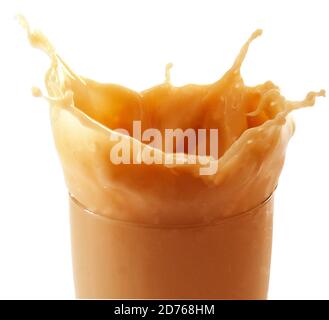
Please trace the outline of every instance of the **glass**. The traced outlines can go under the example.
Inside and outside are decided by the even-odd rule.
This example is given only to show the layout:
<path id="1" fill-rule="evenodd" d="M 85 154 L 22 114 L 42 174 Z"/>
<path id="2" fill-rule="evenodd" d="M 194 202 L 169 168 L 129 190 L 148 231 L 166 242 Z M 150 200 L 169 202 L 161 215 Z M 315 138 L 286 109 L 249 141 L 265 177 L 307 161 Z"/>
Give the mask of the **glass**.
<path id="1" fill-rule="evenodd" d="M 70 211 L 73 265 L 76 294 L 77 298 L 141 299 L 266 299 L 268 291 L 272 238 L 273 195 L 257 207 L 233 217 L 202 225 L 159 226 L 138 224 L 114 220 L 89 211 L 70 195 Z"/>

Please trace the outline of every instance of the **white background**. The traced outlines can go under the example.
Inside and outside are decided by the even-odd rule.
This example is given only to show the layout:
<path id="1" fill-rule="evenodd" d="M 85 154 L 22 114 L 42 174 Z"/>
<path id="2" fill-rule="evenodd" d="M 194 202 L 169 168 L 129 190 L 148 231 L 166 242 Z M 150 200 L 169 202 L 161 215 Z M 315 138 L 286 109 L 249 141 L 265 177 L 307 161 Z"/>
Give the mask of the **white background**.
<path id="1" fill-rule="evenodd" d="M 302 99 L 308 90 L 329 89 L 329 1 L 204 1 L 57 1 L 0 1 L 1 46 L 0 51 L 0 143 L 0 298 L 74 298 L 70 252 L 69 224 L 66 189 L 57 155 L 54 148 L 49 124 L 48 107 L 45 102 L 31 97 L 30 89 L 32 85 L 42 85 L 42 78 L 49 61 L 43 54 L 29 47 L 25 34 L 13 17 L 17 13 L 25 14 L 33 26 L 42 29 L 57 47 L 58 51 L 78 73 L 103 81 L 120 83 L 139 90 L 163 81 L 165 64 L 173 61 L 172 81 L 176 86 L 190 82 L 203 83 L 215 81 L 228 69 L 244 41 L 257 28 L 264 28 L 264 35 L 254 42 L 242 70 L 246 83 L 252 85 L 270 79 L 280 86 L 287 99 Z M 328 99 L 318 99 L 317 107 L 298 111 L 295 115 L 297 130 L 290 144 L 276 197 L 274 239 L 269 299 L 329 299 L 329 142 L 329 112 Z"/>

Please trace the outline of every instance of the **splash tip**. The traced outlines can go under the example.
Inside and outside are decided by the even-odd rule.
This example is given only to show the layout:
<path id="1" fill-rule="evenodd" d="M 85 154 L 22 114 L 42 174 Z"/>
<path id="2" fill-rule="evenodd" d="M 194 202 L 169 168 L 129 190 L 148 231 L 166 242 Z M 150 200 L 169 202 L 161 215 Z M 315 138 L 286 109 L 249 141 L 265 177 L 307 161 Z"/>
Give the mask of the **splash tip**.
<path id="1" fill-rule="evenodd" d="M 259 28 L 260 29 L 256 29 L 252 34 L 250 38 L 253 40 L 254 39 L 262 35 L 263 34 L 263 30 Z"/>
<path id="2" fill-rule="evenodd" d="M 321 89 L 319 93 L 319 96 L 326 97 L 326 90 L 322 89 Z"/>

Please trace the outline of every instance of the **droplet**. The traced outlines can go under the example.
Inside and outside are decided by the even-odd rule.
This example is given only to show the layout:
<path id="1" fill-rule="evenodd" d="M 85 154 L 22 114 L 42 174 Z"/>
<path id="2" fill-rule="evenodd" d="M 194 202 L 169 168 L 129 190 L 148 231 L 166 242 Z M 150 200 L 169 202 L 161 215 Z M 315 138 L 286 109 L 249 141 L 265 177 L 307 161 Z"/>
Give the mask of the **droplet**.
<path id="1" fill-rule="evenodd" d="M 31 88 L 32 94 L 34 97 L 42 97 L 43 95 L 41 90 L 37 87 L 34 86 Z"/>

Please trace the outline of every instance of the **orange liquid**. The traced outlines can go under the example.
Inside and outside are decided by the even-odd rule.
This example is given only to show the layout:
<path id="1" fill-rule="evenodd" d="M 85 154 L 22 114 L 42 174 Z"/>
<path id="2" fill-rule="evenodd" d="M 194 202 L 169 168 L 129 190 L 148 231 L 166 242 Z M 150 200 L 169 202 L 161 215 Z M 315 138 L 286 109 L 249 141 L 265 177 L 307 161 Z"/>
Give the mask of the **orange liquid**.
<path id="1" fill-rule="evenodd" d="M 54 137 L 69 191 L 78 202 L 70 200 L 74 272 L 77 296 L 84 298 L 210 298 L 265 299 L 267 295 L 272 233 L 272 198 L 267 201 L 276 187 L 284 161 L 286 147 L 294 131 L 294 124 L 289 114 L 292 110 L 313 105 L 317 96 L 324 95 L 324 91 L 309 93 L 303 101 L 288 101 L 281 95 L 278 87 L 269 81 L 254 87 L 246 86 L 239 72 L 250 43 L 262 32 L 256 31 L 242 48 L 233 65 L 221 79 L 209 85 L 190 85 L 175 87 L 170 84 L 168 70 L 166 82 L 139 93 L 115 84 L 103 84 L 78 76 L 68 67 L 42 33 L 32 32 L 26 22 L 22 20 L 32 45 L 45 51 L 52 61 L 45 79 L 51 111 L 51 119 Z M 133 120 L 140 120 L 144 129 L 156 128 L 162 131 L 168 128 L 218 128 L 220 147 L 217 163 L 219 170 L 215 175 L 199 176 L 200 163 L 167 166 L 156 164 L 114 165 L 108 157 L 115 144 L 108 136 L 117 135 L 113 129 L 124 128 L 130 132 Z M 146 144 L 127 135 L 121 135 L 131 146 L 131 152 L 136 146 L 144 151 Z M 164 150 L 159 149 L 160 156 L 166 156 Z M 41 92 L 35 88 L 34 94 L 41 96 Z M 185 152 L 182 156 L 187 159 L 191 156 Z"/>
<path id="2" fill-rule="evenodd" d="M 70 198 L 70 210 L 73 263 L 76 293 L 78 298 L 180 299 L 266 299 L 269 281 L 272 235 L 273 197 L 257 208 L 235 217 L 204 225 L 169 227 L 132 224 L 109 219 L 86 211 L 76 200 Z"/>

